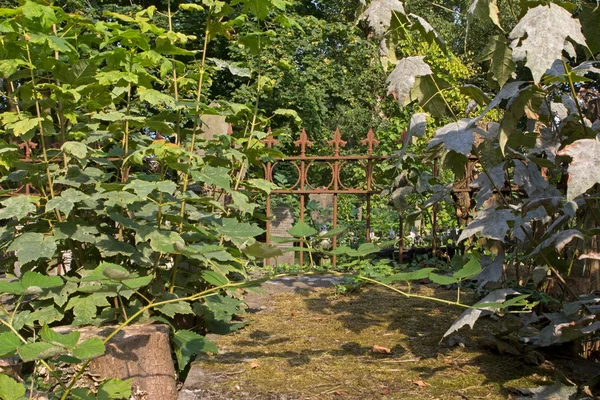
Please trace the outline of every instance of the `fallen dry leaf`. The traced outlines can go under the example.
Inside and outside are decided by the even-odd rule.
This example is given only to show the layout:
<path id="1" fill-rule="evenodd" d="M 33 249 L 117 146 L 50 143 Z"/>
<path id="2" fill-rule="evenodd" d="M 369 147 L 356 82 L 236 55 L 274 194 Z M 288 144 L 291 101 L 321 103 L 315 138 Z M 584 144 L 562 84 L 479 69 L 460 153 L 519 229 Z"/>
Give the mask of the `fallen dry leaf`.
<path id="1" fill-rule="evenodd" d="M 392 354 L 392 353 L 391 349 L 384 347 L 376 345 L 374 345 L 372 349 L 373 354 L 374 353 L 383 354 Z"/>
<path id="2" fill-rule="evenodd" d="M 259 368 L 260 365 L 256 362 L 252 362 L 249 367 L 250 369 L 254 369 Z"/>
<path id="3" fill-rule="evenodd" d="M 334 394 L 340 396 L 344 396 L 345 394 L 345 392 L 341 390 L 338 390 L 334 392 Z"/>
<path id="4" fill-rule="evenodd" d="M 315 317 L 315 319 L 314 317 L 315 321 L 322 321 L 325 319 L 321 317 Z"/>
<path id="5" fill-rule="evenodd" d="M 411 380 L 410 382 L 420 387 L 427 387 L 431 385 L 421 380 Z"/>
<path id="6" fill-rule="evenodd" d="M 296 316 L 297 314 L 297 312 L 291 312 L 291 316 Z"/>

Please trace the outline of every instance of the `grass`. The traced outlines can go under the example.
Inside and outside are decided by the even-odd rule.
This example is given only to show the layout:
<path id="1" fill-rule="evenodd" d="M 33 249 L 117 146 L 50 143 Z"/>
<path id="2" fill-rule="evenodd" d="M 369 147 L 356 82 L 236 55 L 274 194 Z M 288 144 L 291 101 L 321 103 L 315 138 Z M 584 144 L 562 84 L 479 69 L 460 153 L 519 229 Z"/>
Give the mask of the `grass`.
<path id="1" fill-rule="evenodd" d="M 217 338 L 221 354 L 203 357 L 197 361 L 205 374 L 203 399 L 483 399 L 505 399 L 509 397 L 506 386 L 533 387 L 552 381 L 553 369 L 547 363 L 539 367 L 528 366 L 519 357 L 494 354 L 477 347 L 477 339 L 502 329 L 505 322 L 481 321 L 474 331 L 460 331 L 467 339 L 466 347 L 450 347 L 438 344 L 445 331 L 462 310 L 454 307 L 402 297 L 382 288 L 369 286 L 356 294 L 340 296 L 331 288 L 319 288 L 296 293 L 274 293 L 263 300 L 269 311 L 252 314 L 250 324 L 238 333 Z M 419 294 L 453 299 L 456 293 L 424 286 L 417 288 Z M 392 354 L 377 354 L 372 351 L 374 345 L 390 348 Z"/>

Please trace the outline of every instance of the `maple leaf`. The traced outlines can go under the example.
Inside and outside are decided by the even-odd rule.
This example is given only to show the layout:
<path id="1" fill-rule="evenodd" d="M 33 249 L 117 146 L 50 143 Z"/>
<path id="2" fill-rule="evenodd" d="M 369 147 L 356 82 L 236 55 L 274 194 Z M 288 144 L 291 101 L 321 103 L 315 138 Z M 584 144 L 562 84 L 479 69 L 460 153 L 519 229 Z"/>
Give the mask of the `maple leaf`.
<path id="1" fill-rule="evenodd" d="M 426 121 L 428 114 L 426 113 L 416 113 L 411 116 L 409 124 L 408 135 L 410 137 L 415 136 L 419 137 L 423 137 L 425 133 L 426 129 Z M 405 141 L 408 142 L 408 139 Z"/>
<path id="2" fill-rule="evenodd" d="M 549 185 L 542 175 L 535 163 L 529 162 L 526 166 L 521 160 L 514 160 L 515 167 L 514 176 L 514 180 L 515 184 L 522 186 L 529 197 L 535 197 L 536 192 L 543 192 Z"/>
<path id="3" fill-rule="evenodd" d="M 488 43 L 484 48 L 478 57 L 478 61 L 490 61 L 490 68 L 493 77 L 501 88 L 508 81 L 515 69 L 515 64 L 512 58 L 512 50 L 509 46 L 504 36 L 495 35 L 491 37 Z"/>
<path id="4" fill-rule="evenodd" d="M 395 68 L 389 76 L 386 82 L 388 85 L 388 94 L 395 93 L 396 99 L 401 106 L 404 106 L 410 102 L 410 93 L 415 85 L 416 77 L 431 75 L 432 71 L 427 63 L 423 61 L 424 56 L 416 56 L 414 57 L 407 57 L 398 61 Z"/>
<path id="5" fill-rule="evenodd" d="M 428 149 L 442 143 L 447 150 L 451 150 L 464 155 L 470 155 L 474 141 L 474 132 L 483 133 L 483 131 L 473 124 L 473 120 L 466 118 L 446 125 L 436 131 L 436 136 L 429 142 Z"/>
<path id="6" fill-rule="evenodd" d="M 445 333 L 443 336 L 444 338 L 454 332 L 466 325 L 469 325 L 472 329 L 475 323 L 484 310 L 491 310 L 491 307 L 482 307 L 478 308 L 474 308 L 466 310 L 461 315 L 451 326 Z M 479 303 L 480 304 L 500 303 L 505 301 L 506 297 L 510 295 L 516 295 L 520 293 L 512 289 L 500 289 L 492 292 L 483 298 Z"/>
<path id="7" fill-rule="evenodd" d="M 478 177 L 473 182 L 470 187 L 480 188 L 475 197 L 477 207 L 482 206 L 484 202 L 488 200 L 496 187 L 501 189 L 505 183 L 504 161 L 503 162 L 489 169 L 487 174 L 485 173 L 480 173 Z"/>
<path id="8" fill-rule="evenodd" d="M 379 37 L 380 36 L 384 35 L 391 23 L 392 15 L 393 12 L 398 12 L 405 15 L 405 12 L 401 2 L 397 0 L 373 0 L 367 9 L 362 14 L 361 19 L 366 19 L 369 25 Z"/>
<path id="9" fill-rule="evenodd" d="M 502 30 L 499 18 L 499 11 L 496 0 L 474 0 L 471 4 L 468 11 L 468 19 L 471 23 L 474 19 L 481 20 L 489 20 Z"/>
<path id="10" fill-rule="evenodd" d="M 568 156 L 572 158 L 568 168 L 569 177 L 567 187 L 567 201 L 571 201 L 588 190 L 597 183 L 600 183 L 600 174 L 590 172 L 600 170 L 600 142 L 596 139 L 583 139 L 574 142 L 558 152 L 558 155 Z"/>
<path id="11" fill-rule="evenodd" d="M 507 221 L 513 221 L 515 218 L 511 210 L 507 209 L 492 209 L 490 210 L 483 210 L 479 211 L 477 216 L 462 232 L 458 240 L 459 243 L 464 240 L 478 233 L 487 238 L 503 241 L 506 234 L 509 228 Z"/>
<path id="12" fill-rule="evenodd" d="M 557 59 L 561 59 L 563 50 L 575 58 L 576 54 L 573 47 L 566 39 L 570 39 L 579 44 L 587 46 L 585 38 L 582 33 L 580 22 L 572 17 L 568 11 L 556 4 L 551 3 L 547 6 L 541 5 L 529 10 L 509 34 L 509 39 L 513 40 L 511 47 L 513 51 L 513 61 L 520 61 L 527 59 L 525 65 L 531 70 L 535 83 L 539 83 L 542 77 Z"/>
<path id="13" fill-rule="evenodd" d="M 411 28 L 417 30 L 425 41 L 430 45 L 436 43 L 445 54 L 447 51 L 447 47 L 445 42 L 438 32 L 429 24 L 426 20 L 419 16 L 414 14 L 409 14 L 414 20 Z"/>

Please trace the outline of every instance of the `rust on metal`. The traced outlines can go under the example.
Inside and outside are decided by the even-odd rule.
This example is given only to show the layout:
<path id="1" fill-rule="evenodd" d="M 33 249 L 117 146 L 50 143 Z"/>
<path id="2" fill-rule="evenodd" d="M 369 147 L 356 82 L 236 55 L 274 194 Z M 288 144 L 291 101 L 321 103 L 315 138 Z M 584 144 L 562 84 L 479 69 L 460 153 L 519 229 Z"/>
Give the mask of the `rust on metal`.
<path id="1" fill-rule="evenodd" d="M 300 208 L 299 212 L 300 220 L 304 222 L 305 204 L 305 196 L 311 194 L 333 194 L 333 228 L 337 227 L 338 211 L 338 195 L 350 194 L 366 195 L 367 208 L 366 213 L 366 223 L 367 227 L 366 240 L 370 242 L 371 206 L 371 196 L 379 192 L 375 187 L 373 176 L 374 165 L 389 157 L 373 155 L 373 150 L 379 143 L 372 129 L 369 130 L 365 139 L 360 143 L 367 148 L 367 154 L 347 155 L 341 155 L 339 151 L 347 145 L 347 141 L 343 140 L 340 130 L 336 129 L 332 139 L 327 142 L 334 152 L 329 155 L 307 155 L 306 150 L 314 145 L 308 138 L 307 132 L 303 129 L 298 140 L 293 143 L 300 151 L 300 156 L 286 156 L 274 158 L 269 161 L 263 162 L 263 167 L 266 180 L 274 184 L 273 171 L 280 163 L 290 163 L 298 173 L 298 179 L 289 187 L 272 190 L 266 199 L 266 222 L 267 244 L 271 239 L 271 196 L 276 195 L 291 194 L 298 195 L 300 200 Z M 350 162 L 357 162 L 365 167 L 365 180 L 357 187 L 348 187 L 343 184 L 341 178 L 341 172 L 345 164 Z M 332 176 L 331 180 L 326 186 L 314 187 L 308 179 L 312 164 L 320 162 L 328 167 Z M 268 135 L 263 141 L 267 148 L 271 148 L 279 143 L 272 135 L 270 129 Z M 303 264 L 303 252 L 299 251 L 299 264 Z M 337 238 L 334 236 L 332 244 L 334 250 L 337 246 Z M 335 268 L 337 260 L 335 254 L 332 259 L 332 263 Z M 300 242 L 300 247 L 304 246 L 303 242 Z M 270 260 L 266 260 L 267 266 Z"/>

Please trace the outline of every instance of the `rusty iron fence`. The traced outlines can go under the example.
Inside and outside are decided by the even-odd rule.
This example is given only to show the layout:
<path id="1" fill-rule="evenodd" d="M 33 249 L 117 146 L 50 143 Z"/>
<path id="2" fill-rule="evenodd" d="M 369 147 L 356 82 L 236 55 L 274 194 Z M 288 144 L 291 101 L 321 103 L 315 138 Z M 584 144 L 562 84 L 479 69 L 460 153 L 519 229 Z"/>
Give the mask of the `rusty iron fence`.
<path id="1" fill-rule="evenodd" d="M 340 148 L 347 146 L 347 141 L 343 140 L 339 129 L 335 130 L 332 140 L 327 142 L 333 152 L 328 155 L 306 155 L 307 149 L 315 144 L 309 140 L 306 131 L 303 129 L 298 140 L 293 144 L 300 149 L 300 154 L 296 156 L 287 156 L 276 158 L 263 163 L 265 179 L 273 183 L 273 171 L 280 163 L 290 163 L 297 172 L 298 178 L 291 186 L 274 190 L 266 197 L 266 223 L 267 243 L 271 242 L 271 199 L 273 195 L 298 195 L 300 201 L 299 220 L 303 221 L 306 208 L 306 196 L 312 194 L 331 194 L 333 198 L 333 228 L 337 228 L 338 206 L 338 196 L 346 194 L 364 195 L 366 199 L 366 240 L 370 242 L 371 226 L 371 196 L 380 192 L 374 185 L 373 172 L 375 164 L 389 158 L 385 156 L 373 155 L 373 149 L 380 143 L 371 128 L 364 139 L 360 143 L 366 147 L 366 154 L 346 155 L 340 154 Z M 345 165 L 356 161 L 364 167 L 365 175 L 363 182 L 359 186 L 349 187 L 343 184 L 341 177 L 341 172 Z M 326 186 L 314 187 L 309 178 L 311 167 L 316 163 L 324 163 L 331 171 L 331 180 Z M 263 142 L 270 149 L 279 143 L 273 136 L 269 135 Z M 299 251 L 299 264 L 303 265 L 303 252 Z M 335 236 L 332 241 L 333 250 L 337 247 L 337 239 Z M 336 266 L 337 257 L 333 255 L 332 264 Z M 305 244 L 300 242 L 302 248 Z M 270 260 L 266 260 L 267 265 Z"/>

